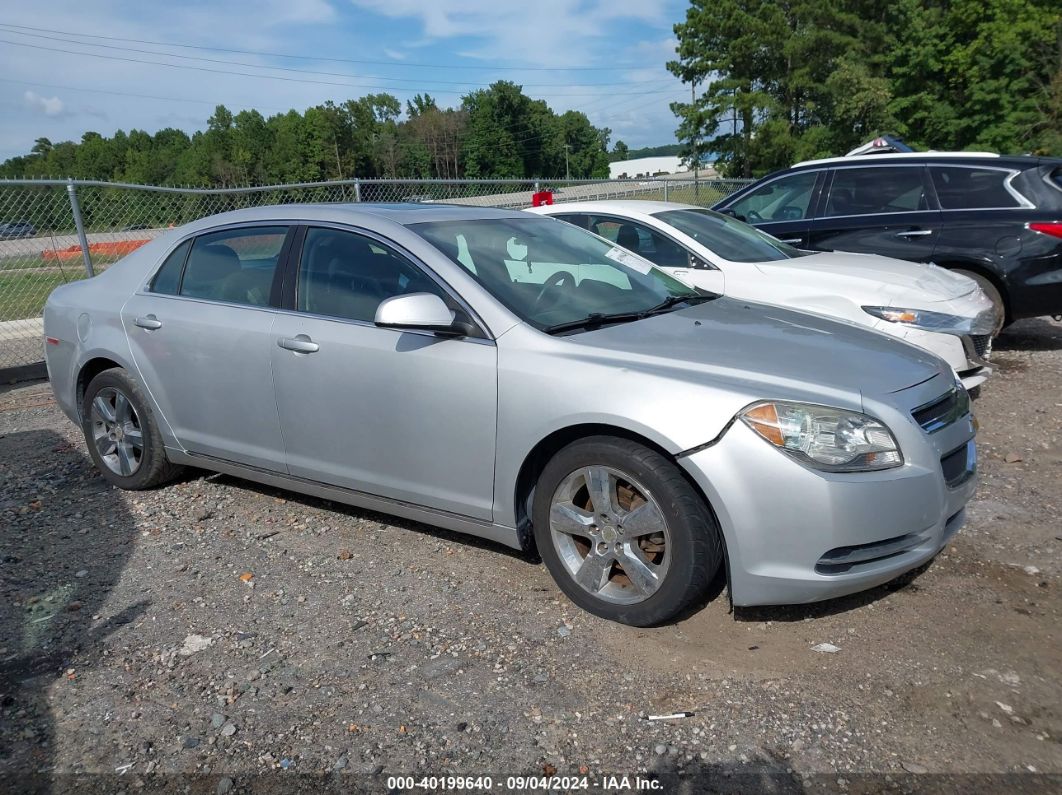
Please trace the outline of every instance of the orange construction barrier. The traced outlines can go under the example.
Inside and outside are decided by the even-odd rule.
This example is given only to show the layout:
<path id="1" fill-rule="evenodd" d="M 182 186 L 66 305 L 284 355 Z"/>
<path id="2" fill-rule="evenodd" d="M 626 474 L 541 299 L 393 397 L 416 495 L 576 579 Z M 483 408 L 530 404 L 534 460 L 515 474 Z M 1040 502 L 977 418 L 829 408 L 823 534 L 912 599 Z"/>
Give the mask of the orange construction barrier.
<path id="1" fill-rule="evenodd" d="M 90 255 L 109 256 L 125 256 L 150 241 L 146 239 L 142 240 L 89 243 L 89 251 Z M 71 260 L 80 258 L 82 254 L 81 245 L 74 245 L 66 248 L 57 250 L 49 249 L 42 251 L 41 258 L 45 260 Z"/>

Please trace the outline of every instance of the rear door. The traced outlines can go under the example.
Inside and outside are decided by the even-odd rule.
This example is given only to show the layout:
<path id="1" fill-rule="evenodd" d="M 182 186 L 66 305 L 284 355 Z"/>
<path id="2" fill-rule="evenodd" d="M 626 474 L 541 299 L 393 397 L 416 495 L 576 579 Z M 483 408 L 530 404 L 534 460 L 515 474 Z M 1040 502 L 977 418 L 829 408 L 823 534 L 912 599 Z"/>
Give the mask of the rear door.
<path id="1" fill-rule="evenodd" d="M 134 362 L 143 381 L 179 442 L 187 451 L 277 471 L 284 471 L 284 451 L 270 368 L 270 356 L 273 345 L 271 330 L 276 314 L 278 266 L 290 238 L 288 225 L 244 226 L 204 234 L 181 244 L 166 259 L 147 289 L 138 292 L 123 306 L 122 319 Z"/>
<path id="2" fill-rule="evenodd" d="M 808 247 L 814 250 L 872 253 L 912 261 L 930 261 L 940 227 L 940 212 L 934 201 L 926 169 L 922 164 L 893 164 L 841 166 L 832 169 L 818 215 L 809 226 Z"/>

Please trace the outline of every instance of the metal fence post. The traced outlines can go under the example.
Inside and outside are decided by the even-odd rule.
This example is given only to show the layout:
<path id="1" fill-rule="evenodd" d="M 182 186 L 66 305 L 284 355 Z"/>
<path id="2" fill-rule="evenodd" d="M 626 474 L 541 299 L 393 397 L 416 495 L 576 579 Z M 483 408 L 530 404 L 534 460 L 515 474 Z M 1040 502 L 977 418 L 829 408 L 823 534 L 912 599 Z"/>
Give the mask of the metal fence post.
<path id="1" fill-rule="evenodd" d="M 669 182 L 666 177 L 663 180 L 663 198 L 664 202 L 669 201 Z"/>
<path id="2" fill-rule="evenodd" d="M 359 178 L 354 180 L 355 197 L 355 201 L 360 203 L 362 201 L 361 194 L 361 187 Z"/>
<path id="3" fill-rule="evenodd" d="M 86 233 L 85 233 L 83 221 L 74 183 L 72 179 L 67 181 L 67 190 L 73 216 L 78 237 L 82 252 L 83 262 L 87 277 L 92 278 L 94 274 Z"/>

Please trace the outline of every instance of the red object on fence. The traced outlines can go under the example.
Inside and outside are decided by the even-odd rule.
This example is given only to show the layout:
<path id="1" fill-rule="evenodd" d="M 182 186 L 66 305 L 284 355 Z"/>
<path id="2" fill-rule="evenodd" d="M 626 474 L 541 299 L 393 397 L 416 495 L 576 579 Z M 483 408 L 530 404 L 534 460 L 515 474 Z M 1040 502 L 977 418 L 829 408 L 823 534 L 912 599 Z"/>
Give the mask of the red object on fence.
<path id="1" fill-rule="evenodd" d="M 553 204 L 553 193 L 549 190 L 536 192 L 532 196 L 532 206 L 536 207 Z"/>

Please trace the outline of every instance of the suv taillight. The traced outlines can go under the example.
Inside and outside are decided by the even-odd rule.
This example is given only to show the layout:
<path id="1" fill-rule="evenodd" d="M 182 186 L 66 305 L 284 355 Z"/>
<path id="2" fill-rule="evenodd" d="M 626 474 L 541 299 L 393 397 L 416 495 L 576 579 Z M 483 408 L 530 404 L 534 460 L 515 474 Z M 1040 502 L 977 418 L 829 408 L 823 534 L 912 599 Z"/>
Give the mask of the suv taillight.
<path id="1" fill-rule="evenodd" d="M 1032 222 L 1027 225 L 1029 229 L 1056 237 L 1062 238 L 1062 222 Z"/>

